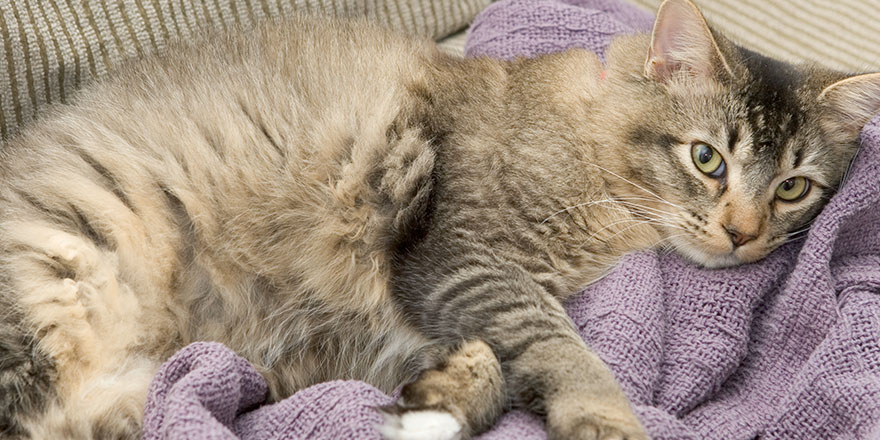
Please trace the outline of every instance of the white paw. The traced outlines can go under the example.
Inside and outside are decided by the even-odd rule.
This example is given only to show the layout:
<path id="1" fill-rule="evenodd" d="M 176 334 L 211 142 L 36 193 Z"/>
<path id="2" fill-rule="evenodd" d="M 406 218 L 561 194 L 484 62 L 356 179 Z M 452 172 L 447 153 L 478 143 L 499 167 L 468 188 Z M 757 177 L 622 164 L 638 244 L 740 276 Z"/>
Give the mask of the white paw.
<path id="1" fill-rule="evenodd" d="M 453 416 L 446 412 L 430 410 L 419 410 L 405 412 L 401 414 L 392 414 L 384 413 L 385 423 L 378 429 L 387 440 L 457 440 L 461 438 L 462 426 Z"/>

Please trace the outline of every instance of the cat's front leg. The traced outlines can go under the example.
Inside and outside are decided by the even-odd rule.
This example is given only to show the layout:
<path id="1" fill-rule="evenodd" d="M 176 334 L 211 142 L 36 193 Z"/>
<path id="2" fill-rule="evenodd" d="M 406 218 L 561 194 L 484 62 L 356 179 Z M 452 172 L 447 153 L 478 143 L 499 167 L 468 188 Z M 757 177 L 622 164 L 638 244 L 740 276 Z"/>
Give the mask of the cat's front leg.
<path id="1" fill-rule="evenodd" d="M 386 438 L 393 440 L 441 440 L 464 439 L 489 427 L 505 406 L 508 391 L 522 405 L 545 415 L 549 439 L 639 440 L 648 438 L 625 397 L 604 363 L 581 344 L 569 344 L 565 341 L 548 340 L 536 343 L 509 365 L 510 386 L 505 386 L 500 364 L 489 346 L 481 341 L 472 341 L 463 345 L 438 367 L 423 371 L 415 381 L 405 386 L 398 401 L 386 409 L 386 423 L 381 429 Z"/>
<path id="2" fill-rule="evenodd" d="M 460 375 L 453 378 L 464 383 L 448 383 L 442 387 L 431 385 L 435 372 L 456 364 L 454 354 L 446 366 L 424 373 L 405 389 L 402 409 L 408 412 L 440 409 L 462 424 L 461 437 L 478 433 L 492 423 L 479 425 L 443 407 L 451 402 L 477 409 L 494 418 L 508 401 L 545 416 L 550 439 L 647 439 L 646 433 L 608 367 L 583 342 L 559 301 L 522 271 L 501 265 L 488 265 L 482 269 L 469 268 L 466 273 L 446 275 L 445 280 L 422 304 L 423 329 L 434 339 L 451 341 L 456 338 L 484 342 L 483 347 L 493 356 L 484 356 L 488 361 L 498 361 L 499 388 L 472 385 L 487 383 L 484 374 Z M 505 394 L 496 399 L 484 400 L 476 394 L 457 393 L 453 391 L 470 387 L 473 391 L 497 390 Z M 436 393 L 407 393 L 411 390 L 436 390 Z M 454 438 L 438 435 L 433 437 L 390 437 L 395 438 Z M 432 396 L 428 399 L 413 399 L 409 396 Z"/>
<path id="3" fill-rule="evenodd" d="M 522 404 L 531 407 L 540 413 L 546 413 L 546 426 L 549 439 L 625 439 L 632 440 L 649 438 L 632 410 L 631 406 L 607 366 L 581 342 L 560 339 L 537 342 L 511 362 L 509 379 Z"/>
<path id="4" fill-rule="evenodd" d="M 540 306 L 524 310 L 524 314 L 504 325 L 505 330 L 488 330 L 487 333 L 495 335 L 492 346 L 502 363 L 509 394 L 514 404 L 545 416 L 548 438 L 552 440 L 639 440 L 649 438 L 610 370 L 601 359 L 588 348 L 574 329 L 560 304 L 553 298 L 546 297 Z"/>

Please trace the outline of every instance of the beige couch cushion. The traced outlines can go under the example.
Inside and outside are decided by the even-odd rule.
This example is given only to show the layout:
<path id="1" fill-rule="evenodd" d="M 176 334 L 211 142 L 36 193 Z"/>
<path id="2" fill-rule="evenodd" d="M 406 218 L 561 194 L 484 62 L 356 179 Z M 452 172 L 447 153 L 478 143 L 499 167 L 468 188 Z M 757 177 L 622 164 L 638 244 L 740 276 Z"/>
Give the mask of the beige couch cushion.
<path id="1" fill-rule="evenodd" d="M 841 70 L 855 72 L 880 70 L 880 1 L 876 0 L 694 0 L 709 22 L 737 42 L 770 56 L 791 61 L 812 61 Z M 662 0 L 628 0 L 655 12 Z"/>

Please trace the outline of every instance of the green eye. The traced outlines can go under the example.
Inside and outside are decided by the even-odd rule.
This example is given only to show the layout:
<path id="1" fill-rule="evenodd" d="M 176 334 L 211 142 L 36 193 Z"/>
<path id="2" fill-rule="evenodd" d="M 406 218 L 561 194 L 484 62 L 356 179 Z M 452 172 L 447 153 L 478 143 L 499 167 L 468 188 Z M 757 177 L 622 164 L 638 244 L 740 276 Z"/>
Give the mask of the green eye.
<path id="1" fill-rule="evenodd" d="M 806 177 L 797 176 L 784 181 L 776 188 L 776 196 L 782 200 L 790 202 L 800 199 L 806 195 L 810 188 L 810 182 Z"/>
<path id="2" fill-rule="evenodd" d="M 713 148 L 706 144 L 697 142 L 692 145 L 692 158 L 695 165 L 701 172 L 711 177 L 718 178 L 724 175 L 726 168 L 724 161 L 719 153 Z"/>

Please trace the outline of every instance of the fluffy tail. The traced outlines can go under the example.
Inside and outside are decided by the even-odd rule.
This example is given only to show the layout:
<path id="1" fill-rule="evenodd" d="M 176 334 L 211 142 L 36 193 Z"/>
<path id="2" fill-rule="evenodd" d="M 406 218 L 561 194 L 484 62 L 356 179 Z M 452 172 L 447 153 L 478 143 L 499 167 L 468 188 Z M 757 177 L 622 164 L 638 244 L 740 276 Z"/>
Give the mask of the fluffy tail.
<path id="1" fill-rule="evenodd" d="M 55 369 L 52 360 L 38 349 L 34 337 L 21 328 L 21 319 L 15 308 L 9 304 L 1 304 L 0 309 L 4 311 L 0 317 L 0 437 L 25 437 L 26 433 L 23 425 L 23 421 L 44 411 L 49 401 L 54 396 L 53 379 Z"/>

